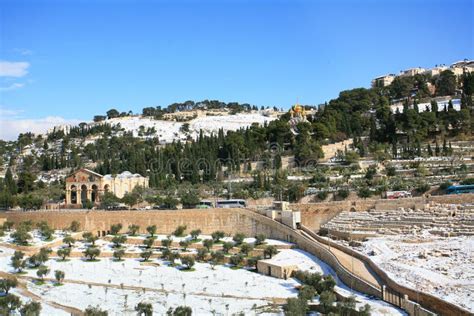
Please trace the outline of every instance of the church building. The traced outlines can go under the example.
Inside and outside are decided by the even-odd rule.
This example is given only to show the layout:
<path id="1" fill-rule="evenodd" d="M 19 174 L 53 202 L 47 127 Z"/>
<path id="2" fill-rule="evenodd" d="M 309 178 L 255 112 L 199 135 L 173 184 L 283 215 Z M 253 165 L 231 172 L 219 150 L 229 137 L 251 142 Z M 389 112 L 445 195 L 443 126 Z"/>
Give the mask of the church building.
<path id="1" fill-rule="evenodd" d="M 101 195 L 109 191 L 119 198 L 122 198 L 127 192 L 131 192 L 136 186 L 148 187 L 150 179 L 139 174 L 133 174 L 128 171 L 125 171 L 115 176 L 109 174 L 105 175 L 102 175 L 88 169 L 79 169 L 66 178 L 66 205 L 71 206 L 80 206 L 88 200 L 94 203 L 99 203 Z"/>

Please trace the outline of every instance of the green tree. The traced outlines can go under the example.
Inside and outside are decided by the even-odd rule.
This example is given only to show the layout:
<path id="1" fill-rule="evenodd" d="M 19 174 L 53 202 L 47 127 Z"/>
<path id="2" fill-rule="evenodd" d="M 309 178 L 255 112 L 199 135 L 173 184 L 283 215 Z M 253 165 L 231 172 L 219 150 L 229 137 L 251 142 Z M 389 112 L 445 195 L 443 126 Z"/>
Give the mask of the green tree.
<path id="1" fill-rule="evenodd" d="M 83 252 L 86 257 L 90 261 L 94 261 L 99 256 L 101 252 L 99 248 L 92 246 L 90 246 Z"/>
<path id="2" fill-rule="evenodd" d="M 264 258 L 271 258 L 278 253 L 278 251 L 276 247 L 272 245 L 268 245 L 264 250 Z"/>
<path id="3" fill-rule="evenodd" d="M 96 307 L 89 306 L 85 309 L 84 314 L 84 316 L 108 316 L 108 312 L 104 310 L 101 310 L 98 306 Z"/>
<path id="4" fill-rule="evenodd" d="M 120 232 L 123 227 L 124 226 L 120 223 L 115 224 L 111 225 L 110 232 L 112 235 L 116 235 Z"/>
<path id="5" fill-rule="evenodd" d="M 195 262 L 195 260 L 193 256 L 182 256 L 181 259 L 182 264 L 185 265 L 187 270 L 189 270 L 194 266 Z"/>
<path id="6" fill-rule="evenodd" d="M 221 242 L 220 241 L 221 239 L 225 237 L 225 233 L 222 231 L 214 231 L 211 235 L 212 239 L 214 242 L 215 243 Z"/>
<path id="7" fill-rule="evenodd" d="M 157 229 L 157 226 L 155 225 L 151 225 L 146 228 L 147 232 L 151 235 L 152 238 L 156 233 Z"/>
<path id="8" fill-rule="evenodd" d="M 129 231 L 129 235 L 134 236 L 136 235 L 140 228 L 140 226 L 133 224 L 132 224 L 128 226 Z"/>
<path id="9" fill-rule="evenodd" d="M 233 236 L 233 240 L 236 246 L 240 245 L 244 240 L 245 238 L 245 234 L 241 233 L 237 233 Z"/>
<path id="10" fill-rule="evenodd" d="M 118 249 L 113 252 L 113 256 L 117 261 L 121 261 L 123 256 L 125 255 L 125 250 L 121 249 Z"/>
<path id="11" fill-rule="evenodd" d="M 40 302 L 30 301 L 22 305 L 19 311 L 21 316 L 40 316 L 41 311 L 42 309 L 41 304 Z"/>
<path id="12" fill-rule="evenodd" d="M 66 257 L 70 256 L 71 250 L 71 248 L 61 248 L 57 250 L 57 254 L 64 262 L 66 259 Z"/>
<path id="13" fill-rule="evenodd" d="M 44 279 L 44 275 L 45 277 L 48 273 L 49 275 L 50 270 L 49 268 L 43 265 L 41 265 L 38 269 L 36 273 L 39 278 L 43 281 Z"/>
<path id="14" fill-rule="evenodd" d="M 65 275 L 64 271 L 59 270 L 55 270 L 55 278 L 58 284 L 62 284 L 63 281 L 65 277 Z"/>

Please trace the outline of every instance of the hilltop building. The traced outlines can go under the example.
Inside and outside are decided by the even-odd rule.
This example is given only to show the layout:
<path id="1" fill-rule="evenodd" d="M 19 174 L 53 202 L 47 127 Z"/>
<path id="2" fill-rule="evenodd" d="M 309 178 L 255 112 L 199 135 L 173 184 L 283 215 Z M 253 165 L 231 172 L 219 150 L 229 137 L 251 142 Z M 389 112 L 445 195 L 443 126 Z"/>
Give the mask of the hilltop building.
<path id="1" fill-rule="evenodd" d="M 406 69 L 401 71 L 398 75 L 393 74 L 389 74 L 381 76 L 374 78 L 371 82 L 372 87 L 385 87 L 390 85 L 396 77 L 405 77 L 414 76 L 418 74 L 427 74 L 433 76 L 437 76 L 442 72 L 446 70 L 450 70 L 458 77 L 462 76 L 465 73 L 469 73 L 474 72 L 474 60 L 466 60 L 456 62 L 452 64 L 448 67 L 444 65 L 437 65 L 431 69 L 427 69 L 419 67 Z"/>
<path id="2" fill-rule="evenodd" d="M 68 177 L 66 179 L 66 206 L 79 206 L 89 200 L 94 203 L 100 202 L 100 196 L 106 192 L 110 192 L 119 198 L 122 198 L 127 192 L 131 192 L 136 186 L 148 187 L 150 178 L 141 176 L 140 174 L 133 174 L 129 171 L 125 171 L 115 176 L 109 174 L 107 175 L 102 175 L 88 169 L 81 169 L 76 171 Z"/>

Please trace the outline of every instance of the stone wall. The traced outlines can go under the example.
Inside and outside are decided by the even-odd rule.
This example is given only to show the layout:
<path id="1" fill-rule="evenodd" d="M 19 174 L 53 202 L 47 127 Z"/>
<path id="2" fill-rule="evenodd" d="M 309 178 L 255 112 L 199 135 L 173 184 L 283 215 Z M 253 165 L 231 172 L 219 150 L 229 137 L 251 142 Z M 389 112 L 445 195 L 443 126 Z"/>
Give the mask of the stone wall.
<path id="1" fill-rule="evenodd" d="M 308 230 L 312 237 L 322 244 L 326 244 L 338 249 L 363 261 L 376 273 L 378 277 L 385 285 L 387 289 L 393 293 L 397 293 L 399 297 L 407 297 L 404 299 L 411 301 L 411 305 L 406 302 L 398 304 L 398 303 L 392 300 L 387 300 L 390 302 L 401 307 L 408 306 L 411 308 L 421 312 L 421 307 L 417 307 L 413 305 L 413 302 L 425 307 L 426 307 L 440 315 L 457 315 L 461 316 L 470 314 L 467 310 L 429 294 L 421 292 L 399 284 L 393 280 L 369 258 L 363 254 L 357 251 L 321 237 L 313 233 L 307 228 L 302 229 Z M 428 314 L 416 314 L 409 314 L 412 315 L 430 315 Z"/>
<path id="2" fill-rule="evenodd" d="M 352 201 L 348 200 L 335 202 L 307 203 L 306 204 L 296 203 L 290 205 L 290 209 L 301 212 L 301 219 L 303 225 L 315 231 L 319 231 L 321 225 L 326 223 L 336 216 L 342 211 L 366 211 L 371 209 L 384 210 L 394 210 L 400 207 L 407 208 L 414 208 L 423 209 L 428 203 L 451 204 L 474 203 L 474 194 L 460 194 L 456 195 L 445 195 L 425 197 L 417 197 L 394 200 L 380 199 L 371 199 Z"/>

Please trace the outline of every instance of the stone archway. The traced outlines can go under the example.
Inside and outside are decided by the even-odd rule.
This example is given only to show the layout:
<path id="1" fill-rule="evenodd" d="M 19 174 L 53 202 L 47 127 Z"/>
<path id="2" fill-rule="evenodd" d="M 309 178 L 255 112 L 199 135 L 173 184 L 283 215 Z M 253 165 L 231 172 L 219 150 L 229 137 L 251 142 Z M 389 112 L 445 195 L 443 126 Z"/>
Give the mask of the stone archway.
<path id="1" fill-rule="evenodd" d="M 72 204 L 76 204 L 78 203 L 77 194 L 77 187 L 75 185 L 71 185 L 70 190 L 70 203 Z"/>
<path id="2" fill-rule="evenodd" d="M 81 199 L 81 204 L 83 204 L 87 202 L 88 193 L 88 189 L 86 185 L 84 183 L 81 187 L 81 194 L 80 201 Z"/>
<path id="3" fill-rule="evenodd" d="M 91 190 L 92 188 L 91 195 L 91 200 L 93 203 L 98 202 L 99 198 L 98 191 L 98 186 L 94 184 L 93 186 L 92 184 Z"/>

